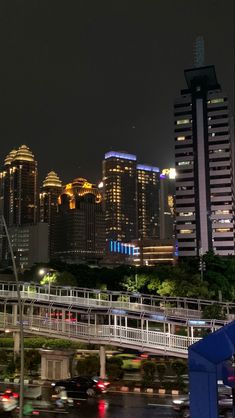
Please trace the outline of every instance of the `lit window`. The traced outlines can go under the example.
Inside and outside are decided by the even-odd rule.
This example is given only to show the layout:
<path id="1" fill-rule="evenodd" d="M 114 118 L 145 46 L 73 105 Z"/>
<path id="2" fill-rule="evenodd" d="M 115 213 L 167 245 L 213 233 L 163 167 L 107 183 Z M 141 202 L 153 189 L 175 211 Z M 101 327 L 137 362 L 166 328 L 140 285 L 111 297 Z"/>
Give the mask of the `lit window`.
<path id="1" fill-rule="evenodd" d="M 180 211 L 179 216 L 192 216 L 193 214 L 193 212 L 181 212 Z"/>
<path id="2" fill-rule="evenodd" d="M 185 136 L 179 136 L 178 138 L 177 136 L 177 141 L 184 141 L 185 140 Z"/>
<path id="3" fill-rule="evenodd" d="M 214 98 L 216 99 L 212 99 L 209 101 L 211 104 L 222 103 L 224 102 L 224 99 L 222 98 Z"/>
<path id="4" fill-rule="evenodd" d="M 179 125 L 186 124 L 190 123 L 190 120 L 188 119 L 180 119 L 182 120 L 177 120 L 176 124 Z"/>
<path id="5" fill-rule="evenodd" d="M 181 161 L 183 162 L 178 162 L 178 165 L 181 166 L 186 165 L 190 165 L 191 162 L 189 161 Z"/>
<path id="6" fill-rule="evenodd" d="M 215 229 L 215 232 L 221 232 L 219 233 L 230 232 L 231 231 L 230 228 L 219 228 Z"/>
<path id="7" fill-rule="evenodd" d="M 180 234 L 188 234 L 192 233 L 192 230 L 188 229 L 182 229 L 178 232 L 180 232 Z"/>

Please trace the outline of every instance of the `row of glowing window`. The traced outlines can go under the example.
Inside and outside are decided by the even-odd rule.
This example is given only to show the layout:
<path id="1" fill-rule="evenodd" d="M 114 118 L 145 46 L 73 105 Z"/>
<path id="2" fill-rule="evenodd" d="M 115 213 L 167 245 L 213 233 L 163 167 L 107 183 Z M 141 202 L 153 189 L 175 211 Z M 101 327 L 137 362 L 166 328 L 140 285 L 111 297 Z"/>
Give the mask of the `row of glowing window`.
<path id="1" fill-rule="evenodd" d="M 233 232 L 233 228 L 217 228 L 213 231 L 215 232 L 222 233 L 230 232 Z M 179 234 L 191 234 L 195 232 L 195 230 L 187 229 L 181 229 L 180 231 L 179 229 Z"/>
<path id="2" fill-rule="evenodd" d="M 228 210 L 218 210 L 214 212 L 213 215 L 216 215 L 229 214 L 232 212 Z M 179 216 L 193 216 L 195 213 L 191 211 L 187 212 L 181 212 L 180 211 Z"/>

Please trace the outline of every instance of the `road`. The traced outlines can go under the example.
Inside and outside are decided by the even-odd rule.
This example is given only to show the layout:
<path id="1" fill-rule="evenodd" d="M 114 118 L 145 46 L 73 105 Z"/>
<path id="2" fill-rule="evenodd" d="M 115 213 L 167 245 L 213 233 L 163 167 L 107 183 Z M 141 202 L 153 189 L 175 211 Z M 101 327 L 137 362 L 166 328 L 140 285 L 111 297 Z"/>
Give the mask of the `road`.
<path id="1" fill-rule="evenodd" d="M 70 418 L 92 418 L 172 418 L 176 416 L 171 406 L 171 397 L 165 397 L 163 398 L 155 395 L 126 394 L 114 393 L 110 393 L 103 397 L 98 399 L 90 399 L 81 401 L 77 408 L 71 411 L 68 416 Z"/>

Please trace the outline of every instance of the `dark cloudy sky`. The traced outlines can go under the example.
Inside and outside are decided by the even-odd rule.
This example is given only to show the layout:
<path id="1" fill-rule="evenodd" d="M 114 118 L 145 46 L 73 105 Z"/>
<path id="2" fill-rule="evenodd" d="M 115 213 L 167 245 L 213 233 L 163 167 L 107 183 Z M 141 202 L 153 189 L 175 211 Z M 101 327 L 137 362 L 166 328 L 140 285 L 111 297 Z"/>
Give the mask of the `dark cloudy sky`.
<path id="1" fill-rule="evenodd" d="M 205 39 L 206 64 L 215 64 L 219 81 L 231 99 L 233 98 L 233 0 L 62 0 L 0 0 L 0 133 L 1 143 L 0 154 L 1 162 L 11 149 L 24 143 L 31 148 L 37 159 L 41 178 L 51 169 L 55 170 L 65 182 L 80 175 L 96 182 L 101 176 L 101 163 L 104 153 L 110 149 L 123 150 L 137 154 L 140 161 L 162 167 L 174 164 L 173 143 L 173 122 L 172 109 L 174 98 L 185 85 L 182 70 L 191 66 L 193 61 L 192 46 L 196 36 L 203 35 Z"/>

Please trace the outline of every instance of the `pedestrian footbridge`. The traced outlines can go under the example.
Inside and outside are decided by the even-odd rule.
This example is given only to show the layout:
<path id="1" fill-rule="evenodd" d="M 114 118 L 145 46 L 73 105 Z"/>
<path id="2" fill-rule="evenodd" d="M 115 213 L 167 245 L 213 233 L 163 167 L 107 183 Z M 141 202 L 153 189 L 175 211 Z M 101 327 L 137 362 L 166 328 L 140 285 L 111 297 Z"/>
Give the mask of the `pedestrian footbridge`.
<path id="1" fill-rule="evenodd" d="M 173 298 L 164 298 L 152 297 L 135 293 L 106 292 L 97 290 L 61 287 L 46 287 L 22 282 L 20 286 L 20 292 L 23 305 L 23 324 L 25 333 L 73 340 L 102 345 L 111 345 L 132 348 L 150 352 L 181 357 L 188 357 L 188 347 L 208 333 L 217 329 L 229 321 L 205 320 L 201 318 L 201 306 L 213 303 L 212 301 L 200 301 L 195 299 Z M 0 330 L 17 332 L 19 328 L 19 318 L 16 283 L 0 283 Z M 232 315 L 233 305 L 223 304 L 228 315 Z"/>

